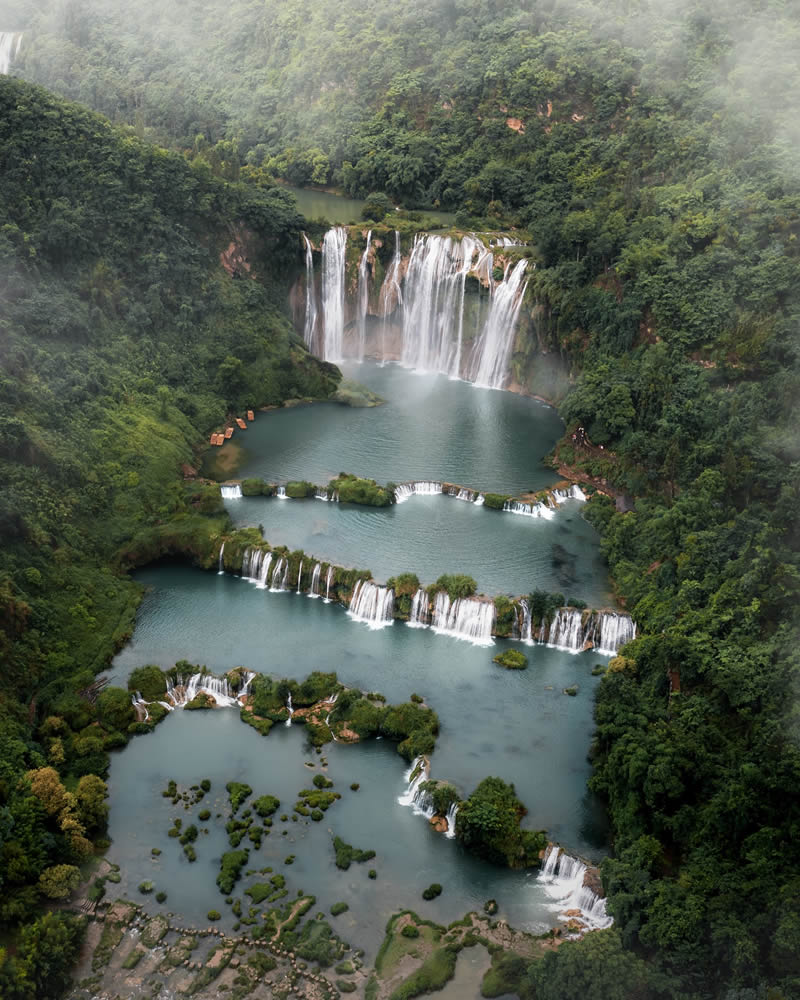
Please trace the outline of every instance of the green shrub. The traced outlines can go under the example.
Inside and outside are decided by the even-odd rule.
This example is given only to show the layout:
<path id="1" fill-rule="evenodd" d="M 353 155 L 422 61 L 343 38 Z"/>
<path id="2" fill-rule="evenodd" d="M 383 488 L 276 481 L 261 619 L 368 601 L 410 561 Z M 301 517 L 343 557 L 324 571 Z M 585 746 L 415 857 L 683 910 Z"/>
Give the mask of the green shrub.
<path id="1" fill-rule="evenodd" d="M 513 498 L 509 495 L 502 495 L 491 493 L 484 493 L 484 505 L 488 508 L 502 510 L 506 501 L 507 501 Z"/>
<path id="2" fill-rule="evenodd" d="M 319 789 L 323 789 L 333 787 L 334 782 L 322 774 L 316 774 L 313 778 L 313 784 Z"/>
<path id="3" fill-rule="evenodd" d="M 402 936 L 409 939 L 414 939 L 420 937 L 420 932 L 417 926 L 411 923 L 410 923 L 403 926 L 401 933 Z"/>
<path id="4" fill-rule="evenodd" d="M 216 879 L 216 883 L 223 895 L 228 895 L 232 892 L 234 884 L 241 877 L 241 870 L 247 862 L 250 853 L 247 849 L 228 851 L 221 856 L 220 871 Z"/>
<path id="5" fill-rule="evenodd" d="M 160 667 L 153 665 L 147 665 L 133 670 L 128 680 L 128 691 L 139 691 L 144 699 L 149 702 L 153 702 L 164 699 L 166 692 L 166 674 Z"/>
<path id="6" fill-rule="evenodd" d="M 140 883 L 138 887 L 139 892 L 143 894 L 148 894 L 153 892 L 154 888 L 154 882 L 147 880 Z"/>
<path id="7" fill-rule="evenodd" d="M 446 591 L 453 602 L 457 599 L 470 597 L 476 593 L 477 589 L 477 583 L 472 577 L 462 574 L 445 574 L 440 576 L 429 591 L 429 593 L 434 594 L 440 591 Z"/>
<path id="8" fill-rule="evenodd" d="M 291 498 L 298 499 L 316 495 L 316 485 L 305 481 L 293 481 L 286 483 L 285 487 L 286 495 Z"/>
<path id="9" fill-rule="evenodd" d="M 374 869 L 370 869 L 368 872 L 368 876 L 371 880 L 375 880 L 377 877 L 377 871 Z"/>
<path id="10" fill-rule="evenodd" d="M 270 795 L 263 795 L 257 799 L 252 803 L 252 807 L 259 816 L 263 818 L 272 816 L 280 806 L 280 800 Z"/>
<path id="11" fill-rule="evenodd" d="M 425 961 L 422 966 L 395 989 L 390 996 L 390 1000 L 409 1000 L 424 993 L 435 992 L 442 989 L 447 982 L 452 978 L 455 972 L 457 953 L 446 948 L 438 948 Z"/>
<path id="12" fill-rule="evenodd" d="M 213 909 L 208 911 L 207 915 L 207 919 L 211 921 L 216 921 L 221 919 L 221 913 L 218 911 Z"/>
<path id="13" fill-rule="evenodd" d="M 431 900 L 439 896 L 442 892 L 442 886 L 437 883 L 433 883 L 422 892 L 422 898 L 426 900 Z"/>
<path id="14" fill-rule="evenodd" d="M 201 821 L 205 821 L 209 819 L 211 815 L 210 809 L 203 809 L 198 814 L 198 819 Z"/>
<path id="15" fill-rule="evenodd" d="M 337 867 L 343 870 L 347 870 L 352 862 L 356 862 L 361 863 L 370 860 L 376 856 L 375 850 L 360 850 L 344 842 L 340 837 L 336 836 L 333 841 L 335 856 L 335 862 Z"/>
<path id="16" fill-rule="evenodd" d="M 158 903 L 162 903 L 166 901 L 167 897 L 167 893 L 163 891 L 159 891 L 156 895 L 155 898 Z"/>
<path id="17" fill-rule="evenodd" d="M 498 654 L 493 657 L 493 662 L 508 669 L 520 670 L 527 668 L 528 664 L 527 658 L 521 651 L 514 649 L 508 649 L 503 652 Z"/>
<path id="18" fill-rule="evenodd" d="M 330 911 L 333 916 L 337 916 L 342 913 L 345 912 L 349 909 L 349 905 L 345 902 L 336 902 L 331 906 Z"/>
<path id="19" fill-rule="evenodd" d="M 229 796 L 232 813 L 236 813 L 241 804 L 252 794 L 252 788 L 248 785 L 244 783 L 234 782 L 229 782 L 226 786 Z"/>

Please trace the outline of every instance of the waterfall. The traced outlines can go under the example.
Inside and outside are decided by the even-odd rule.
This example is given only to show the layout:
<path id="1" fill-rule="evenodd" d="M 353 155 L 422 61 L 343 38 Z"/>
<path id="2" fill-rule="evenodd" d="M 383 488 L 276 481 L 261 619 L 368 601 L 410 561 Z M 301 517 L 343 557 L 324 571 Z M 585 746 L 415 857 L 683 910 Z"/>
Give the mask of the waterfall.
<path id="1" fill-rule="evenodd" d="M 599 614 L 599 640 L 595 644 L 595 651 L 604 655 L 615 656 L 619 648 L 626 643 L 634 639 L 636 635 L 636 626 L 630 616 L 613 612 Z"/>
<path id="2" fill-rule="evenodd" d="M 229 707 L 238 705 L 238 699 L 233 694 L 226 678 L 220 678 L 210 674 L 204 674 L 199 672 L 186 679 L 178 673 L 174 683 L 170 677 L 167 678 L 167 697 L 175 707 L 183 707 L 200 693 L 206 694 L 214 699 L 219 707 Z"/>
<path id="3" fill-rule="evenodd" d="M 418 481 L 399 485 L 395 490 L 395 503 L 402 503 L 411 496 L 416 495 L 434 495 L 443 493 L 443 487 L 441 482 L 427 481 Z"/>
<path id="4" fill-rule="evenodd" d="M 508 363 L 513 345 L 515 329 L 526 286 L 521 283 L 528 263 L 522 258 L 513 268 L 509 276 L 510 263 L 506 268 L 503 282 L 494 288 L 486 323 L 474 349 L 470 379 L 479 385 L 499 389 L 503 388 L 506 378 Z"/>
<path id="5" fill-rule="evenodd" d="M 449 495 L 453 496 L 457 499 L 467 502 L 475 502 L 476 498 L 476 494 L 471 490 L 464 488 L 459 488 L 457 491 L 453 490 L 448 491 Z"/>
<path id="6" fill-rule="evenodd" d="M 367 233 L 366 247 L 359 261 L 357 294 L 358 304 L 358 361 L 362 362 L 364 358 L 366 335 L 366 323 L 369 299 L 369 279 L 371 275 L 368 265 L 368 260 L 371 244 L 372 230 Z"/>
<path id="7" fill-rule="evenodd" d="M 242 578 L 251 582 L 258 582 L 264 554 L 261 549 L 255 549 L 248 547 L 244 551 L 242 566 Z M 271 559 L 271 554 L 267 553 L 268 558 Z"/>
<path id="8" fill-rule="evenodd" d="M 287 496 L 285 486 L 276 486 L 276 494 L 277 498 L 282 499 L 288 499 L 289 497 Z"/>
<path id="9" fill-rule="evenodd" d="M 269 576 L 269 572 L 273 557 L 271 552 L 266 554 L 262 562 L 261 570 L 258 576 L 257 582 L 256 584 L 259 589 L 266 589 Z"/>
<path id="10" fill-rule="evenodd" d="M 138 715 L 139 710 L 144 711 L 144 719 L 140 721 L 148 722 L 150 718 L 148 708 L 148 703 L 143 698 L 140 692 L 136 691 L 131 696 L 131 702 Z"/>
<path id="11" fill-rule="evenodd" d="M 580 920 L 590 930 L 607 928 L 613 924 L 613 918 L 606 913 L 606 900 L 598 895 L 588 886 L 584 885 L 587 866 L 581 861 L 564 852 L 557 845 L 549 845 L 538 879 L 548 896 L 555 901 L 555 909 L 561 911 L 580 910 Z"/>
<path id="12" fill-rule="evenodd" d="M 427 627 L 430 623 L 429 600 L 426 590 L 419 588 L 413 597 L 409 621 L 405 624 L 412 628 L 420 628 Z"/>
<path id="13" fill-rule="evenodd" d="M 285 592 L 287 589 L 287 585 L 289 566 L 288 558 L 280 557 L 273 571 L 270 588 L 270 592 Z"/>
<path id="14" fill-rule="evenodd" d="M 395 251 L 389 268 L 386 273 L 380 294 L 380 299 L 382 323 L 382 338 L 381 355 L 385 362 L 386 356 L 386 330 L 389 315 L 398 307 L 403 307 L 403 298 L 400 285 L 400 269 L 402 261 L 400 238 L 399 232 L 395 230 Z"/>
<path id="15" fill-rule="evenodd" d="M 459 810 L 459 802 L 455 802 L 450 805 L 446 817 L 448 826 L 444 836 L 448 839 L 454 839 L 456 834 L 456 817 Z"/>
<path id="16" fill-rule="evenodd" d="M 252 681 L 256 676 L 256 673 L 248 670 L 246 673 L 247 675 L 243 684 L 237 693 L 237 699 L 240 700 L 249 693 L 249 688 Z"/>
<path id="17" fill-rule="evenodd" d="M 481 506 L 485 504 L 485 498 L 481 493 L 476 498 L 474 502 L 476 506 Z"/>
<path id="18" fill-rule="evenodd" d="M 379 586 L 371 582 L 359 580 L 356 584 L 351 600 L 348 613 L 354 620 L 365 623 L 372 629 L 379 629 L 393 624 L 394 594 L 392 589 Z"/>
<path id="19" fill-rule="evenodd" d="M 328 728 L 334 742 L 339 742 L 330 723 L 330 718 L 335 704 L 338 698 L 338 692 L 335 693 L 324 701 L 328 705 L 329 709 L 325 719 L 325 724 Z"/>
<path id="20" fill-rule="evenodd" d="M 301 559 L 298 572 L 297 584 L 296 593 L 299 594 L 301 593 L 301 581 L 303 566 L 303 560 Z"/>
<path id="21" fill-rule="evenodd" d="M 518 617 L 516 626 L 518 630 L 518 639 L 528 645 L 533 645 L 532 630 L 532 618 L 529 603 L 523 599 L 518 602 Z"/>
<path id="22" fill-rule="evenodd" d="M 327 572 L 326 581 L 326 595 L 324 599 L 325 603 L 330 603 L 330 588 L 334 573 L 334 567 L 330 565 Z"/>
<path id="23" fill-rule="evenodd" d="M 222 499 L 239 499 L 243 496 L 240 484 L 236 484 L 234 485 L 222 485 L 220 488 Z"/>
<path id="24" fill-rule="evenodd" d="M 485 248 L 475 237 L 466 236 L 460 241 L 438 236 L 417 235 L 414 241 L 405 281 L 401 364 L 419 371 L 444 373 L 459 378 L 461 363 L 465 281 L 471 269 L 476 250 Z"/>
<path id="25" fill-rule="evenodd" d="M 424 756 L 418 756 L 412 763 L 404 775 L 404 780 L 407 786 L 405 791 L 397 800 L 400 805 L 413 807 L 415 814 L 422 814 L 429 818 L 434 815 L 432 802 L 428 794 L 420 791 L 420 786 L 428 780 L 430 772 L 430 764 Z"/>
<path id="26" fill-rule="evenodd" d="M 495 620 L 495 606 L 493 602 L 466 598 L 460 598 L 451 603 L 449 595 L 441 590 L 435 597 L 432 627 L 435 632 L 470 641 L 477 645 L 493 645 L 492 632 Z"/>
<path id="27" fill-rule="evenodd" d="M 313 572 L 308 596 L 311 598 L 319 598 L 319 581 L 321 569 L 321 563 L 317 562 L 315 566 Z"/>
<path id="28" fill-rule="evenodd" d="M 292 723 L 292 717 L 294 713 L 292 704 L 292 700 L 291 693 L 288 694 L 287 707 L 286 705 L 289 715 L 289 716 L 285 724 L 288 728 Z"/>
<path id="29" fill-rule="evenodd" d="M 327 502 L 334 499 L 334 497 L 329 495 L 327 490 L 318 490 L 315 493 L 315 499 Z"/>
<path id="30" fill-rule="evenodd" d="M 562 503 L 569 500 L 587 501 L 587 496 L 577 484 L 573 484 L 568 490 L 554 490 L 552 495 L 556 503 Z"/>
<path id="31" fill-rule="evenodd" d="M 503 511 L 518 515 L 537 518 L 552 519 L 554 516 L 554 511 L 544 504 L 539 502 L 531 504 L 515 500 L 508 500 L 504 502 Z"/>
<path id="32" fill-rule="evenodd" d="M 322 254 L 322 309 L 323 335 L 322 358 L 327 361 L 336 362 L 343 360 L 343 345 L 345 294 L 345 254 L 347 231 L 345 227 L 334 227 L 326 233 L 323 241 Z"/>
<path id="33" fill-rule="evenodd" d="M 565 607 L 557 609 L 551 625 L 548 645 L 560 649 L 574 653 L 580 652 L 584 648 L 585 639 L 582 628 L 582 612 L 573 608 Z"/>
<path id="34" fill-rule="evenodd" d="M 220 549 L 218 561 L 218 575 L 224 575 L 224 570 L 223 555 L 225 546 L 225 542 L 223 541 Z"/>
<path id="35" fill-rule="evenodd" d="M 11 64 L 18 54 L 20 49 L 23 35 L 23 32 L 0 32 L 0 74 L 8 74 L 10 70 Z"/>
<path id="36" fill-rule="evenodd" d="M 304 328 L 304 341 L 308 349 L 312 349 L 317 321 L 317 313 L 316 294 L 314 280 L 314 270 L 312 246 L 307 236 L 303 234 L 306 252 L 306 306 Z"/>

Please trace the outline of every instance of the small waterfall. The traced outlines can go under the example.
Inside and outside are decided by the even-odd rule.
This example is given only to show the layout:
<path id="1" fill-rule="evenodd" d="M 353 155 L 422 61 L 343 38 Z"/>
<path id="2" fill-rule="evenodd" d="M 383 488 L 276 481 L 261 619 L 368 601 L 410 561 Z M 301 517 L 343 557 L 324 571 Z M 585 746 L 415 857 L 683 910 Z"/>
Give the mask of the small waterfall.
<path id="1" fill-rule="evenodd" d="M 334 227 L 326 233 L 323 241 L 322 254 L 322 316 L 323 334 L 322 357 L 324 361 L 339 362 L 343 360 L 343 341 L 345 306 L 345 253 L 347 237 L 347 230 L 343 227 Z"/>
<path id="2" fill-rule="evenodd" d="M 226 500 L 231 499 L 239 499 L 243 496 L 240 484 L 236 484 L 234 485 L 222 485 L 220 488 L 222 499 Z"/>
<path id="3" fill-rule="evenodd" d="M 599 614 L 599 640 L 595 645 L 595 651 L 603 655 L 615 656 L 619 648 L 626 643 L 633 640 L 636 635 L 636 626 L 630 616 L 613 612 Z"/>
<path id="4" fill-rule="evenodd" d="M 435 632 L 470 641 L 477 645 L 493 645 L 492 632 L 495 620 L 495 606 L 493 602 L 466 598 L 460 598 L 451 603 L 449 595 L 441 590 L 435 597 L 432 627 Z"/>
<path id="5" fill-rule="evenodd" d="M 316 293 L 314 279 L 314 270 L 312 246 L 307 236 L 303 234 L 306 252 L 306 306 L 304 328 L 304 341 L 308 349 L 312 351 L 317 321 L 317 314 Z"/>
<path id="6" fill-rule="evenodd" d="M 276 494 L 277 498 L 282 499 L 288 499 L 289 497 L 287 496 L 285 486 L 276 486 Z"/>
<path id="7" fill-rule="evenodd" d="M 372 231 L 367 233 L 366 247 L 360 259 L 358 273 L 357 297 L 358 301 L 358 362 L 363 361 L 364 357 L 366 337 L 366 324 L 369 300 L 369 280 L 371 275 L 368 264 L 368 259 L 371 245 Z"/>
<path id="8" fill-rule="evenodd" d="M 404 775 L 404 780 L 407 786 L 405 792 L 396 799 L 400 805 L 414 808 L 414 813 L 424 815 L 428 818 L 434 815 L 432 802 L 428 794 L 420 791 L 420 786 L 429 779 L 430 771 L 430 764 L 424 756 L 418 756 L 412 763 Z"/>
<path id="9" fill-rule="evenodd" d="M 288 727 L 292 725 L 292 717 L 294 713 L 292 704 L 292 700 L 291 693 L 289 693 L 287 703 L 287 708 L 289 716 L 285 724 Z"/>
<path id="10" fill-rule="evenodd" d="M 330 603 L 330 588 L 334 573 L 334 567 L 330 565 L 327 572 L 326 581 L 326 595 L 324 599 L 325 603 Z"/>
<path id="11" fill-rule="evenodd" d="M 446 817 L 448 826 L 444 836 L 448 839 L 454 839 L 456 834 L 456 817 L 459 810 L 459 802 L 455 802 L 450 805 Z"/>
<path id="12" fill-rule="evenodd" d="M 400 269 L 402 261 L 400 238 L 399 232 L 395 230 L 395 252 L 381 288 L 380 301 L 382 324 L 382 338 L 381 355 L 385 363 L 386 355 L 386 330 L 390 314 L 397 308 L 403 306 L 403 298 L 400 283 Z"/>
<path id="13" fill-rule="evenodd" d="M 430 623 L 429 600 L 428 594 L 425 590 L 420 588 L 416 592 L 412 601 L 410 616 L 409 620 L 406 624 L 412 628 L 422 628 L 427 627 Z"/>
<path id="14" fill-rule="evenodd" d="M 459 500 L 472 503 L 476 501 L 476 494 L 471 490 L 464 488 L 460 488 L 457 492 L 453 492 L 449 495 L 452 495 Z"/>
<path id="15" fill-rule="evenodd" d="M 584 502 L 587 500 L 587 496 L 577 484 L 573 484 L 568 490 L 554 490 L 552 495 L 556 503 L 561 504 L 568 500 L 575 500 Z"/>
<path id="16" fill-rule="evenodd" d="M 338 698 L 338 691 L 334 695 L 329 697 L 326 701 L 326 704 L 330 707 L 325 719 L 325 723 L 329 730 L 332 738 L 334 742 L 339 742 L 330 723 L 330 718 L 335 704 Z"/>
<path id="17" fill-rule="evenodd" d="M 18 54 L 21 46 L 23 34 L 22 32 L 0 32 L 0 74 L 7 74 L 10 72 L 11 64 Z"/>
<path id="18" fill-rule="evenodd" d="M 218 575 L 224 575 L 224 570 L 223 555 L 225 546 L 225 542 L 223 540 L 220 550 L 218 560 Z"/>
<path id="19" fill-rule="evenodd" d="M 351 600 L 348 613 L 354 620 L 365 623 L 372 629 L 379 629 L 393 624 L 394 594 L 392 589 L 379 586 L 371 582 L 359 580 L 356 584 Z"/>
<path id="20" fill-rule="evenodd" d="M 299 594 L 301 593 L 301 581 L 303 566 L 303 560 L 301 560 L 299 566 L 297 582 L 296 593 Z"/>
<path id="21" fill-rule="evenodd" d="M 598 895 L 588 886 L 584 885 L 587 866 L 581 861 L 564 852 L 557 845 L 549 845 L 538 880 L 543 886 L 548 896 L 555 901 L 555 909 L 561 911 L 580 910 L 580 919 L 589 930 L 608 928 L 613 924 L 613 918 L 606 913 L 606 900 Z"/>
<path id="22" fill-rule="evenodd" d="M 530 504 L 515 500 L 508 500 L 504 502 L 502 511 L 522 516 L 537 518 L 552 519 L 554 516 L 554 511 L 543 503 L 538 502 L 534 504 Z"/>
<path id="23" fill-rule="evenodd" d="M 262 561 L 261 569 L 256 584 L 259 589 L 266 589 L 268 584 L 269 572 L 273 557 L 271 552 L 266 554 L 266 555 Z"/>
<path id="24" fill-rule="evenodd" d="M 318 490 L 315 494 L 315 499 L 320 500 L 326 502 L 333 500 L 333 497 L 329 495 L 327 490 Z"/>
<path id="25" fill-rule="evenodd" d="M 533 645 L 534 643 L 532 636 L 532 618 L 529 603 L 523 599 L 518 602 L 518 617 L 516 621 L 516 626 L 518 633 L 518 640 L 528 645 Z"/>
<path id="26" fill-rule="evenodd" d="M 140 692 L 136 691 L 131 696 L 131 702 L 134 708 L 137 712 L 142 711 L 144 712 L 144 719 L 140 721 L 148 722 L 150 719 L 148 708 L 148 703 L 143 698 Z"/>
<path id="27" fill-rule="evenodd" d="M 288 558 L 280 557 L 273 570 L 270 588 L 270 592 L 284 592 L 288 590 L 287 585 L 289 566 Z"/>
<path id="28" fill-rule="evenodd" d="M 499 389 L 504 388 L 511 351 L 513 346 L 516 325 L 526 286 L 521 283 L 527 266 L 526 259 L 520 259 L 509 274 L 510 264 L 506 268 L 503 282 L 494 288 L 488 316 L 483 330 L 474 348 L 471 373 L 471 380 L 481 386 Z"/>
<path id="29" fill-rule="evenodd" d="M 395 492 L 395 503 L 402 503 L 411 496 L 416 495 L 434 495 L 443 493 L 443 486 L 441 482 L 427 481 L 418 481 L 416 482 L 405 483 L 396 487 Z"/>
<path id="30" fill-rule="evenodd" d="M 262 549 L 255 549 L 248 547 L 243 555 L 242 574 L 243 579 L 253 582 L 258 583 L 261 575 L 261 571 L 264 555 Z M 267 553 L 268 559 L 271 559 L 271 554 Z"/>
<path id="31" fill-rule="evenodd" d="M 456 378 L 460 375 L 462 342 L 465 280 L 472 267 L 476 250 L 485 249 L 475 237 L 466 236 L 460 241 L 438 236 L 420 234 L 415 237 L 405 281 L 402 364 L 420 371 L 444 373 Z"/>
<path id="32" fill-rule="evenodd" d="M 476 498 L 474 502 L 476 506 L 481 506 L 485 504 L 485 498 L 481 493 Z"/>
<path id="33" fill-rule="evenodd" d="M 574 653 L 580 652 L 583 648 L 585 640 L 582 628 L 582 612 L 573 608 L 565 607 L 557 609 L 550 628 L 548 644 L 553 647 Z"/>
<path id="34" fill-rule="evenodd" d="M 181 674 L 177 675 L 174 684 L 171 678 L 167 677 L 167 697 L 175 707 L 183 707 L 200 693 L 204 693 L 214 699 L 219 707 L 229 707 L 238 705 L 238 699 L 233 694 L 226 678 L 220 678 L 210 674 L 204 674 L 199 672 L 186 679 Z"/>
<path id="35" fill-rule="evenodd" d="M 256 673 L 252 671 L 246 671 L 246 675 L 245 680 L 241 687 L 237 693 L 237 700 L 240 700 L 249 693 L 249 688 L 253 679 L 256 677 Z"/>
<path id="36" fill-rule="evenodd" d="M 311 598 L 319 598 L 319 581 L 321 569 L 321 563 L 317 562 L 315 566 L 313 572 L 308 596 Z"/>

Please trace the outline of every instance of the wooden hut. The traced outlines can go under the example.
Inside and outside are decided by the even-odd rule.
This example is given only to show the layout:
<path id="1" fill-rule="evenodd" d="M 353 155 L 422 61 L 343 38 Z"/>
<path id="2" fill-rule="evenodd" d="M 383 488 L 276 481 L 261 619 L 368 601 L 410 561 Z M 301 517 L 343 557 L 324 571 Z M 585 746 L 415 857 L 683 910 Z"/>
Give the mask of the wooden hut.
<path id="1" fill-rule="evenodd" d="M 236 421 L 236 422 L 240 429 L 246 429 L 247 426 L 245 422 L 242 418 L 238 417 L 237 416 Z"/>
<path id="2" fill-rule="evenodd" d="M 225 443 L 225 438 L 223 434 L 218 432 L 217 436 L 217 440 L 216 442 L 217 446 L 221 446 Z"/>
<path id="3" fill-rule="evenodd" d="M 210 437 L 210 442 L 211 446 L 216 444 L 216 439 L 217 435 L 216 432 L 213 432 Z"/>
<path id="4" fill-rule="evenodd" d="M 254 411 L 252 410 L 248 410 L 247 413 L 247 420 L 252 422 L 254 419 Z"/>
<path id="5" fill-rule="evenodd" d="M 230 426 L 226 428 L 225 433 L 225 439 L 228 439 L 232 437 L 234 430 L 232 429 L 234 428 Z"/>

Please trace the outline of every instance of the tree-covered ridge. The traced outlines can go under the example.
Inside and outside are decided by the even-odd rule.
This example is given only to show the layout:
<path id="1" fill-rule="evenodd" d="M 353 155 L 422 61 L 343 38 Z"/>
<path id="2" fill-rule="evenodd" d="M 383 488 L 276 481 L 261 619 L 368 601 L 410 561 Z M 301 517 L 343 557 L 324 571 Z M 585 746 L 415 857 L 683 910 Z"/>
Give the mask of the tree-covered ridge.
<path id="1" fill-rule="evenodd" d="M 130 633 L 140 588 L 114 567 L 115 552 L 138 531 L 172 522 L 176 532 L 212 531 L 220 502 L 200 487 L 186 489 L 180 484 L 181 465 L 190 465 L 210 423 L 219 421 L 228 409 L 278 402 L 293 395 L 326 396 L 336 387 L 338 372 L 308 356 L 281 310 L 273 276 L 300 220 L 285 198 L 228 185 L 177 156 L 124 135 L 97 115 L 8 77 L 0 77 L 0 619 L 0 925 L 4 931 L 36 916 L 38 901 L 68 882 L 105 833 L 102 797 L 109 749 L 123 745 L 136 725 L 127 691 L 94 687 L 95 676 Z M 11 997 L 56 996 L 78 939 L 57 920 L 44 919 L 25 931 L 16 960 L 0 954 L 0 992 Z M 221 267 L 220 252 L 234 239 L 247 244 L 253 276 L 237 278 Z"/>

